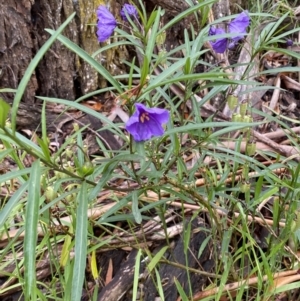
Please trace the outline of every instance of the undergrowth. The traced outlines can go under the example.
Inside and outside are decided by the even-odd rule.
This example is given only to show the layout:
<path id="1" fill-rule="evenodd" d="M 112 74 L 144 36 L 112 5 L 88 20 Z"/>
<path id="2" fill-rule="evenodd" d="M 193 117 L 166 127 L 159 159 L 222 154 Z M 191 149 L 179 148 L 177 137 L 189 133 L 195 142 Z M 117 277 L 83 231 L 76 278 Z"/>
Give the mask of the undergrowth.
<path id="1" fill-rule="evenodd" d="M 274 278 L 276 273 L 298 268 L 297 250 L 299 233 L 298 202 L 300 190 L 298 158 L 258 149 L 251 133 L 268 122 L 275 122 L 286 131 L 292 145 L 299 151 L 299 139 L 292 134 L 286 121 L 251 107 L 251 101 L 234 106 L 237 112 L 244 108 L 237 120 L 220 120 L 216 118 L 218 110 L 206 117 L 201 114 L 205 105 L 221 93 L 225 98 L 241 84 L 251 87 L 245 94 L 255 90 L 272 89 L 247 78 L 255 57 L 271 49 L 298 59 L 300 55 L 279 46 L 298 29 L 286 31 L 281 26 L 291 11 L 276 10 L 276 14 L 250 12 L 251 23 L 249 35 L 253 34 L 255 26 L 265 20 L 270 22 L 253 42 L 248 69 L 237 79 L 217 64 L 207 62 L 204 57 L 210 50 L 204 45 L 214 39 L 208 36 L 208 12 L 215 0 L 209 0 L 193 6 L 161 26 L 162 9 L 158 6 L 149 16 L 140 2 L 140 25 L 129 21 L 130 31 L 118 27 L 112 41 L 103 45 L 97 53 L 89 54 L 61 34 L 74 17 L 74 13 L 56 30 L 45 29 L 51 36 L 30 63 L 15 93 L 14 101 L 11 107 L 2 99 L 0 103 L 0 138 L 1 144 L 0 163 L 8 159 L 14 167 L 0 175 L 1 191 L 0 232 L 0 275 L 5 276 L 6 286 L 1 286 L 0 295 L 5 295 L 14 288 L 23 291 L 25 300 L 80 300 L 84 290 L 90 300 L 95 300 L 105 283 L 97 259 L 99 255 L 110 250 L 121 249 L 128 251 L 136 250 L 134 275 L 132 285 L 132 300 L 143 300 L 140 285 L 140 272 L 146 267 L 146 278 L 151 280 L 161 300 L 168 300 L 164 294 L 164 280 L 159 272 L 162 265 L 178 266 L 187 276 L 185 284 L 170 274 L 181 300 L 223 300 L 225 294 L 228 300 L 269 300 L 281 293 L 292 294 L 297 285 L 293 282 L 277 287 Z M 92 66 L 109 82 L 108 87 L 84 95 L 75 101 L 40 96 L 36 97 L 43 106 L 40 129 L 31 139 L 16 130 L 18 107 L 31 75 L 42 58 L 56 39 Z M 142 103 L 149 107 L 159 107 L 169 111 L 170 117 L 163 135 L 143 142 L 135 142 L 124 127 L 124 120 L 112 121 L 109 117 L 81 104 L 91 96 L 108 92 L 114 97 L 117 107 L 128 116 L 134 112 L 134 103 Z M 94 130 L 99 147 L 99 153 L 90 157 L 85 140 L 85 131 L 89 128 L 74 122 L 74 129 L 53 152 L 48 135 L 46 107 L 51 103 L 64 105 L 66 111 L 71 108 L 93 116 L 103 122 L 103 128 Z M 142 60 L 124 62 L 128 67 L 128 74 L 113 76 L 94 58 L 121 44 L 130 45 Z M 202 17 L 199 29 L 185 30 L 183 44 L 170 51 L 164 49 L 165 31 L 185 17 L 200 12 Z M 193 254 L 197 262 L 204 258 L 211 265 L 205 270 L 202 261 L 197 271 L 189 267 L 192 238 L 199 232 L 203 233 L 202 241 Z M 109 130 L 123 146 L 118 150 L 110 150 L 100 137 L 103 129 Z M 182 240 L 183 263 L 173 261 L 167 254 L 174 252 L 173 240 L 179 236 Z M 206 277 L 202 287 L 196 286 L 191 278 L 198 273 Z M 299 67 L 284 67 L 285 72 L 299 72 Z M 205 72 L 197 73 L 196 68 L 200 65 L 205 66 Z M 160 227 L 148 231 L 146 225 L 152 224 Z M 214 22 L 221 22 L 234 18 L 230 16 Z M 253 122 L 253 114 L 262 117 Z M 282 72 L 282 67 L 269 72 Z M 174 54 L 183 52 L 185 56 L 179 57 Z M 12 90 L 1 89 L 2 94 Z M 228 147 L 230 141 L 235 147 Z M 237 64 L 226 67 L 234 68 Z"/>

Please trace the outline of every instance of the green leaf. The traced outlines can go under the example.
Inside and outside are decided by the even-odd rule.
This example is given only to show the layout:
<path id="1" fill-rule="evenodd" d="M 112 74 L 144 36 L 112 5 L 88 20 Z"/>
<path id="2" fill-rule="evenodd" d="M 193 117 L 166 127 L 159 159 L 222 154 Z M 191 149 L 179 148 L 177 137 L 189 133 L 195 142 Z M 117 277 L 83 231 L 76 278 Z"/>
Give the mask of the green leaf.
<path id="1" fill-rule="evenodd" d="M 0 161 L 8 156 L 13 150 L 12 148 L 8 148 L 10 149 L 1 150 L 0 153 Z"/>
<path id="2" fill-rule="evenodd" d="M 77 200 L 76 224 L 75 241 L 75 259 L 73 271 L 71 301 L 77 301 L 81 300 L 83 285 L 84 281 L 86 264 L 87 248 L 88 220 L 87 211 L 88 207 L 87 188 L 87 183 L 84 181 L 82 184 L 81 189 L 78 195 Z"/>
<path id="3" fill-rule="evenodd" d="M 115 205 L 105 212 L 97 222 L 98 223 L 103 224 L 101 223 L 106 223 L 108 218 L 109 217 L 114 214 L 119 210 L 125 206 L 128 205 L 129 199 L 128 201 L 128 196 L 126 196 L 115 204 Z M 120 216 L 117 216 L 116 219 L 119 220 L 120 220 Z"/>
<path id="4" fill-rule="evenodd" d="M 37 229 L 39 214 L 40 188 L 40 177 L 41 171 L 40 164 L 40 160 L 36 160 L 31 167 L 31 171 L 29 180 L 28 193 L 28 199 L 26 207 L 25 229 L 24 250 L 24 257 L 25 279 L 25 300 L 36 300 L 36 255 L 37 233 Z"/>
<path id="5" fill-rule="evenodd" d="M 190 74 L 192 70 L 190 70 L 191 66 L 191 58 L 189 57 L 187 57 L 186 60 L 183 70 L 184 74 Z"/>
<path id="6" fill-rule="evenodd" d="M 177 290 L 179 293 L 182 300 L 183 301 L 189 301 L 189 299 L 187 295 L 185 293 L 181 285 L 177 279 L 175 277 L 174 280 Z"/>
<path id="7" fill-rule="evenodd" d="M 165 301 L 164 294 L 163 286 L 162 285 L 163 283 L 158 270 L 156 268 L 155 270 L 156 282 L 158 294 L 159 294 L 160 298 L 161 301 Z"/>
<path id="8" fill-rule="evenodd" d="M 46 144 L 49 152 L 48 141 L 47 133 L 46 116 L 47 118 L 46 113 L 46 102 L 43 102 L 42 112 L 41 116 L 42 132 L 42 138 L 44 142 L 45 146 Z"/>
<path id="9" fill-rule="evenodd" d="M 66 265 L 70 257 L 70 250 L 72 246 L 72 236 L 68 234 L 64 237 L 64 242 L 63 246 L 59 263 L 60 263 L 60 266 L 64 268 Z M 71 223 L 69 227 L 68 233 L 73 234 L 73 228 Z"/>
<path id="10" fill-rule="evenodd" d="M 183 126 L 171 129 L 166 131 L 164 135 L 169 135 L 175 133 L 185 133 L 192 130 L 196 130 L 208 128 L 220 127 L 225 128 L 221 130 L 213 133 L 208 137 L 213 138 L 215 138 L 223 134 L 231 131 L 235 131 L 246 127 L 253 127 L 262 124 L 262 122 L 245 123 L 241 122 L 229 122 L 225 121 L 227 122 L 207 122 L 200 124 L 190 124 Z"/>
<path id="11" fill-rule="evenodd" d="M 6 221 L 6 220 L 17 204 L 19 204 L 22 197 L 28 186 L 28 182 L 26 182 L 16 191 L 15 191 L 13 195 L 9 200 L 4 207 L 0 212 L 0 229 L 1 229 Z"/>
<path id="12" fill-rule="evenodd" d="M 141 76 L 140 83 L 141 87 L 143 87 L 147 81 L 147 77 L 149 74 L 149 61 L 147 57 L 145 56 L 143 61 L 143 65 L 141 71 Z"/>
<path id="13" fill-rule="evenodd" d="M 41 148 L 44 155 L 45 160 L 48 162 L 52 161 L 51 160 L 51 155 L 49 150 L 49 146 L 47 141 L 43 140 L 38 137 L 36 138 L 38 143 Z"/>
<path id="14" fill-rule="evenodd" d="M 6 127 L 5 132 L 0 131 L 0 139 L 3 141 L 7 141 L 9 144 L 16 145 L 20 146 L 24 148 L 29 148 L 35 153 L 36 157 L 43 158 L 43 153 L 38 145 L 32 141 L 21 134 L 17 133 L 13 134 L 12 130 L 7 128 Z M 17 156 L 13 159 L 18 162 Z M 6 145 L 5 146 L 8 148 Z M 12 155 L 13 157 L 13 152 Z"/>
<path id="15" fill-rule="evenodd" d="M 10 108 L 9 104 L 5 102 L 1 97 L 0 99 L 0 127 L 2 127 L 2 129 L 5 125 L 6 121 L 8 117 L 8 115 Z"/>
<path id="16" fill-rule="evenodd" d="M 152 271 L 157 265 L 169 247 L 170 246 L 165 246 L 161 248 L 155 255 L 151 260 L 147 266 L 147 268 L 150 274 Z"/>
<path id="17" fill-rule="evenodd" d="M 98 182 L 96 186 L 97 187 L 94 187 L 90 193 L 89 198 L 91 200 L 95 199 L 104 186 L 111 177 L 113 172 L 115 169 L 118 163 L 118 162 L 113 161 L 115 162 L 111 162 L 107 163 L 103 170 L 101 179 Z M 107 211 L 106 213 L 108 213 Z"/>
<path id="18" fill-rule="evenodd" d="M 132 212 L 135 219 L 136 223 L 140 224 L 142 221 L 142 216 L 139 209 L 138 204 L 139 200 L 138 202 L 138 195 L 137 191 L 133 191 L 132 196 Z"/>
<path id="19" fill-rule="evenodd" d="M 18 90 L 14 89 L 8 88 L 3 88 L 5 89 L 0 89 L 0 93 L 14 93 Z"/>
<path id="20" fill-rule="evenodd" d="M 30 168 L 26 168 L 26 169 L 17 170 L 15 171 L 11 171 L 0 176 L 0 183 L 5 183 L 5 182 L 13 179 L 17 179 L 22 182 L 25 182 L 22 178 L 23 175 L 26 175 L 31 173 L 31 169 Z"/>
<path id="21" fill-rule="evenodd" d="M 138 300 L 137 296 L 139 280 L 140 269 L 141 257 L 142 253 L 142 249 L 139 249 L 136 257 L 135 264 L 134 274 L 133 289 L 132 300 Z"/>
<path id="22" fill-rule="evenodd" d="M 98 259 L 97 261 L 96 251 L 94 249 L 91 253 L 91 258 L 90 267 L 92 275 L 94 279 L 94 280 L 98 280 L 99 276 L 99 272 L 98 270 L 97 263 Z"/>
<path id="23" fill-rule="evenodd" d="M 190 242 L 191 234 L 191 230 L 192 232 L 191 228 L 192 224 L 191 221 L 185 225 L 184 238 L 183 240 L 184 244 L 184 254 L 187 255 L 188 250 Z"/>
<path id="24" fill-rule="evenodd" d="M 157 10 L 155 13 L 156 13 L 154 22 L 150 31 L 148 34 L 148 36 L 150 32 L 150 36 L 148 38 L 146 47 L 145 52 L 145 57 L 147 57 L 148 61 L 149 62 L 150 62 L 154 52 L 154 48 L 156 44 L 156 39 L 160 21 L 160 17 L 161 9 L 159 6 Z"/>

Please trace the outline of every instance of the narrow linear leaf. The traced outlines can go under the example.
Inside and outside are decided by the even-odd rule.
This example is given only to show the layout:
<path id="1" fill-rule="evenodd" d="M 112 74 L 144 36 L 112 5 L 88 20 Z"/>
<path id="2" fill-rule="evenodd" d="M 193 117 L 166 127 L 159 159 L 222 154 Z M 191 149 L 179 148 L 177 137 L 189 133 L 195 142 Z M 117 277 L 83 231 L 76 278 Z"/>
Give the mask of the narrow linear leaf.
<path id="1" fill-rule="evenodd" d="M 94 249 L 91 254 L 91 261 L 90 266 L 91 264 L 91 270 L 94 280 L 97 280 L 99 276 L 99 272 L 97 266 L 97 261 L 96 252 Z"/>
<path id="2" fill-rule="evenodd" d="M 158 293 L 161 299 L 161 301 L 164 301 L 165 300 L 164 295 L 164 291 L 162 285 L 162 280 L 160 276 L 160 274 L 158 270 L 159 269 L 155 269 L 156 281 Z"/>
<path id="3" fill-rule="evenodd" d="M 0 153 L 0 160 L 2 160 L 2 159 L 7 157 L 13 150 L 12 148 L 8 148 L 10 149 L 1 150 Z"/>
<path id="4" fill-rule="evenodd" d="M 181 285 L 177 279 L 175 278 L 174 280 L 177 290 L 179 293 L 182 301 L 188 301 L 189 299 L 185 293 Z"/>
<path id="5" fill-rule="evenodd" d="M 5 102 L 1 97 L 0 99 L 0 127 L 4 127 L 6 122 L 6 118 L 7 119 L 10 108 L 9 104 Z"/>
<path id="6" fill-rule="evenodd" d="M 14 89 L 8 88 L 3 88 L 5 89 L 0 89 L 0 93 L 14 93 L 18 90 Z"/>
<path id="7" fill-rule="evenodd" d="M 157 10 L 154 15 L 155 15 L 155 19 L 151 27 L 152 27 L 151 29 L 150 36 L 149 34 L 145 52 L 145 56 L 148 60 L 148 62 L 151 62 L 151 58 L 153 54 L 155 45 L 156 43 L 157 32 L 159 27 L 161 11 L 161 8 L 159 7 L 158 6 Z"/>
<path id="8" fill-rule="evenodd" d="M 155 255 L 147 266 L 149 273 L 151 273 L 153 269 L 157 266 L 158 263 L 165 253 L 169 247 L 167 246 L 165 246 L 161 248 Z"/>
<path id="9" fill-rule="evenodd" d="M 26 190 L 28 186 L 28 182 L 25 182 L 18 190 L 14 192 L 13 196 L 11 197 L 4 207 L 0 212 L 0 229 L 2 228 L 6 220 L 12 211 L 15 206 L 19 203 L 21 198 Z"/>
<path id="10" fill-rule="evenodd" d="M 47 129 L 46 120 L 47 116 L 46 115 L 46 102 L 43 102 L 42 112 L 41 116 L 42 132 L 42 138 L 44 142 L 44 144 L 48 145 Z"/>
<path id="11" fill-rule="evenodd" d="M 60 265 L 61 267 L 65 267 L 68 261 L 70 256 L 70 250 L 72 246 L 72 239 L 71 235 L 67 234 L 65 237 L 64 242 L 60 259 Z M 73 234 L 73 230 L 72 223 L 69 227 L 68 233 Z"/>
<path id="12" fill-rule="evenodd" d="M 87 248 L 87 228 L 88 222 L 87 211 L 88 207 L 87 190 L 87 183 L 84 181 L 82 184 L 81 189 L 78 195 L 77 200 L 76 226 L 75 237 L 75 257 L 73 273 L 72 282 L 72 286 L 71 301 L 80 301 L 81 299 L 82 291 L 84 280 L 86 264 Z"/>
<path id="13" fill-rule="evenodd" d="M 139 280 L 140 267 L 142 251 L 143 250 L 139 249 L 136 258 L 134 274 L 133 289 L 132 301 L 133 300 L 138 300 L 137 296 Z"/>
<path id="14" fill-rule="evenodd" d="M 138 202 L 138 196 L 137 191 L 134 191 L 132 194 L 132 211 L 134 218 L 136 222 L 136 223 L 140 224 L 142 221 L 142 216 L 139 209 Z"/>
<path id="15" fill-rule="evenodd" d="M 36 160 L 33 164 L 31 170 L 29 181 L 28 190 L 28 199 L 26 207 L 25 231 L 24 248 L 24 257 L 25 279 L 25 300 L 36 300 L 36 258 L 35 253 L 37 241 L 37 228 L 39 213 L 40 189 L 40 160 Z"/>
<path id="16" fill-rule="evenodd" d="M 38 137 L 36 138 L 39 145 L 40 146 L 44 156 L 45 160 L 47 160 L 49 162 L 51 161 L 51 157 L 48 143 L 46 142 L 45 144 L 45 140 L 42 140 L 42 139 Z"/>
<path id="17" fill-rule="evenodd" d="M 0 176 L 0 183 L 4 183 L 12 179 L 21 179 L 22 176 L 31 173 L 31 169 L 30 168 L 26 168 L 26 169 L 19 170 L 8 172 L 10 173 L 6 173 Z"/>

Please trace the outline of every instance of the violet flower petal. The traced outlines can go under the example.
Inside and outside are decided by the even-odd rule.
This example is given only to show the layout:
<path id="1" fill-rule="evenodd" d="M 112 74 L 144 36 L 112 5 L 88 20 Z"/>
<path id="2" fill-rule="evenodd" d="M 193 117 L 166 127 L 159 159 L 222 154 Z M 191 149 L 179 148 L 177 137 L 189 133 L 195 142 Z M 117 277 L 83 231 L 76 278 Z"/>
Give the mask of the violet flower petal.
<path id="1" fill-rule="evenodd" d="M 114 30 L 117 25 L 117 22 L 113 15 L 110 12 L 104 5 L 100 5 L 97 10 L 98 23 L 97 24 L 97 35 L 99 42 L 103 42 L 109 38 L 112 34 Z"/>
<path id="2" fill-rule="evenodd" d="M 164 131 L 162 124 L 166 123 L 169 119 L 169 113 L 166 109 L 152 108 L 148 108 L 144 106 L 144 105 L 140 103 L 135 104 L 136 109 L 135 113 L 131 116 L 126 124 L 126 128 L 133 137 L 135 141 L 142 141 L 149 140 L 153 136 L 159 136 L 163 135 Z"/>
<path id="3" fill-rule="evenodd" d="M 227 47 L 228 39 L 226 38 L 219 38 L 214 41 L 210 41 L 210 43 L 212 47 L 216 53 L 224 53 Z M 225 30 L 221 28 L 216 28 L 213 26 L 211 26 L 209 31 L 209 35 L 211 36 L 225 34 Z"/>
<path id="4" fill-rule="evenodd" d="M 217 28 L 214 26 L 210 26 L 210 28 L 208 34 L 209 36 L 213 36 L 217 34 Z"/>
<path id="5" fill-rule="evenodd" d="M 237 42 L 243 38 L 246 34 L 247 32 L 246 30 L 250 23 L 250 18 L 248 14 L 248 11 L 243 11 L 243 12 L 239 14 L 236 18 L 229 23 L 229 31 L 231 34 L 235 34 L 231 39 L 236 42 Z"/>
<path id="6" fill-rule="evenodd" d="M 228 39 L 226 38 L 220 38 L 222 39 L 218 39 L 214 42 L 211 42 L 211 45 L 215 52 L 218 53 L 224 53 L 227 47 Z"/>
<path id="7" fill-rule="evenodd" d="M 228 44 L 227 48 L 230 50 L 234 50 L 236 47 L 238 43 L 239 42 L 232 41 Z"/>
<path id="8" fill-rule="evenodd" d="M 124 4 L 123 8 L 121 9 L 120 14 L 122 18 L 124 21 L 128 21 L 127 19 L 126 12 L 129 17 L 137 17 L 138 13 L 136 7 L 130 4 Z"/>

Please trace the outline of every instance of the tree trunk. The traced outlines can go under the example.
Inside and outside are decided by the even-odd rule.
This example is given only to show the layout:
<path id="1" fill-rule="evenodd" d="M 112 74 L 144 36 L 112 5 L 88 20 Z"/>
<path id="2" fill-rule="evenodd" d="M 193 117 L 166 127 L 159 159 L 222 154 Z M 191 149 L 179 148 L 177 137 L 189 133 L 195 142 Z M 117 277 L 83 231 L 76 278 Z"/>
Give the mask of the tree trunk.
<path id="1" fill-rule="evenodd" d="M 40 0 L 36 1 L 32 0 L 16 0 L 14 1 L 0 0 L 0 40 L 1 54 L 0 67 L 2 72 L 0 80 L 0 86 L 7 88 L 16 88 L 22 78 L 27 67 L 34 56 L 49 37 L 43 28 L 57 29 L 59 26 L 72 11 L 73 7 L 72 0 L 58 0 L 54 1 Z M 76 75 L 75 56 L 58 42 L 55 42 L 39 64 L 31 78 L 28 85 L 22 101 L 26 103 L 35 103 L 34 97 L 36 94 L 69 99 L 75 99 L 74 73 Z M 64 32 L 67 37 L 77 43 L 78 37 L 75 21 L 72 21 Z M 14 96 L 5 94 L 4 98 L 11 98 Z"/>

